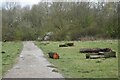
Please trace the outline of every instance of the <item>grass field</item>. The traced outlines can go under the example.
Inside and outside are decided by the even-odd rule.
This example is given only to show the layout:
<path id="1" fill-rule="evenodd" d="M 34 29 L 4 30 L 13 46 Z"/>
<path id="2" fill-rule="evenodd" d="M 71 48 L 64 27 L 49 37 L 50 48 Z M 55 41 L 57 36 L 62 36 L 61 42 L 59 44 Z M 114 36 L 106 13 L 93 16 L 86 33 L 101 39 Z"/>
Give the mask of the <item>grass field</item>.
<path id="1" fill-rule="evenodd" d="M 35 42 L 35 44 L 43 50 L 46 58 L 53 64 L 56 66 L 59 71 L 59 72 L 63 74 L 64 77 L 69 78 L 117 78 L 118 76 L 118 41 L 116 40 L 103 40 L 99 41 L 83 41 L 79 42 L 75 41 L 70 41 L 73 42 L 74 42 L 75 46 L 74 47 L 70 47 L 62 48 L 58 47 L 59 45 L 60 44 L 65 42 L 48 42 L 50 43 L 46 45 L 42 44 L 44 42 Z M 117 57 L 115 58 L 110 58 L 104 59 L 106 58 L 96 59 L 87 59 L 85 58 L 85 54 L 79 53 L 80 48 L 93 48 L 95 47 L 101 48 L 105 48 L 107 47 L 111 48 L 117 52 Z M 60 57 L 60 59 L 56 59 L 58 60 L 48 58 L 48 54 L 47 53 L 51 51 L 53 51 L 59 53 Z"/>
<path id="2" fill-rule="evenodd" d="M 12 67 L 15 63 L 16 62 L 16 58 L 19 54 L 22 48 L 22 42 L 3 42 L 2 45 L 2 52 L 1 51 L 2 57 L 2 71 L 3 75 L 4 75 L 6 71 Z M 3 51 L 5 53 L 2 53 Z"/>

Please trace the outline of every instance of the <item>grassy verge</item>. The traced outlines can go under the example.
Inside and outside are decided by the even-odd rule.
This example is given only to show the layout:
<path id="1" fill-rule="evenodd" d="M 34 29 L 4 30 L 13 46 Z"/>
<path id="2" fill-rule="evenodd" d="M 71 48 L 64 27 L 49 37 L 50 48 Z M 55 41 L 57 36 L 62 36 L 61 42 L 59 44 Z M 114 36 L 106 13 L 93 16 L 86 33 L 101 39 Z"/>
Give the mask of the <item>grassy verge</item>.
<path id="1" fill-rule="evenodd" d="M 44 53 L 46 58 L 53 64 L 58 68 L 59 72 L 63 74 L 64 77 L 69 78 L 117 78 L 118 76 L 118 56 L 117 58 L 113 58 L 103 59 L 105 58 L 97 59 L 87 59 L 85 58 L 85 54 L 79 53 L 80 48 L 92 48 L 96 47 L 103 48 L 107 47 L 111 48 L 117 52 L 117 56 L 118 54 L 118 42 L 114 40 L 114 41 L 109 40 L 103 41 L 90 41 L 80 42 L 74 41 L 75 46 L 73 47 L 59 48 L 58 45 L 62 43 L 65 43 L 63 42 L 50 42 L 49 44 L 45 45 L 42 44 L 42 42 L 35 42 L 36 45 L 42 49 Z M 56 60 L 48 58 L 48 54 L 46 54 L 50 51 L 54 51 L 59 53 L 60 57 L 60 59 Z"/>
<path id="2" fill-rule="evenodd" d="M 22 48 L 22 42 L 3 42 L 2 45 L 2 53 L 1 51 L 2 57 L 2 71 L 3 75 L 4 75 L 6 71 L 12 67 L 15 63 L 16 62 L 16 58 L 19 54 Z"/>

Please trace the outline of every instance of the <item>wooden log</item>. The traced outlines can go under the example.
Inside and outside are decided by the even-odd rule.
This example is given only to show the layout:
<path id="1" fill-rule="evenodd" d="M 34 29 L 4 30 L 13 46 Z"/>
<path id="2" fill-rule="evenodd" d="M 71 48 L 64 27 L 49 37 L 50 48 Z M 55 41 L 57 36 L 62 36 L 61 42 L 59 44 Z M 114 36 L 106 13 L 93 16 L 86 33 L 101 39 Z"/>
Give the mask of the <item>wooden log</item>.
<path id="1" fill-rule="evenodd" d="M 90 58 L 91 55 L 98 55 L 98 53 L 86 53 L 86 59 Z"/>
<path id="2" fill-rule="evenodd" d="M 116 52 L 114 51 L 110 51 L 112 52 L 105 52 L 93 53 L 87 53 L 86 55 L 86 59 L 92 59 L 105 58 L 116 57 Z"/>
<path id="3" fill-rule="evenodd" d="M 90 54 L 86 54 L 86 59 L 89 59 L 90 58 Z"/>
<path id="4" fill-rule="evenodd" d="M 93 59 L 104 58 L 104 55 L 90 55 L 90 57 L 88 58 Z"/>
<path id="5" fill-rule="evenodd" d="M 103 58 L 105 56 L 103 55 L 99 55 L 95 53 L 96 54 L 91 53 L 93 54 L 90 53 L 87 53 L 86 55 L 86 59 L 94 59 Z"/>
<path id="6" fill-rule="evenodd" d="M 68 45 L 64 44 L 60 44 L 59 47 L 68 47 Z"/>
<path id="7" fill-rule="evenodd" d="M 48 53 L 49 57 L 50 58 L 55 59 L 59 59 L 59 54 L 58 54 L 55 52 L 50 52 Z"/>
<path id="8" fill-rule="evenodd" d="M 50 52 L 48 53 L 49 57 L 49 58 L 53 58 L 54 52 Z"/>
<path id="9" fill-rule="evenodd" d="M 53 59 L 59 59 L 59 55 L 56 53 L 53 54 Z"/>
<path id="10" fill-rule="evenodd" d="M 113 51 L 109 48 L 83 48 L 79 50 L 81 51 L 79 52 L 84 53 L 94 53 L 105 52 L 109 52 Z"/>
<path id="11" fill-rule="evenodd" d="M 90 57 L 88 58 L 92 59 L 96 59 L 101 58 L 97 55 L 90 55 Z"/>
<path id="12" fill-rule="evenodd" d="M 69 46 L 74 46 L 74 43 L 64 43 Z"/>
<path id="13" fill-rule="evenodd" d="M 104 54 L 105 58 L 116 57 L 116 52 L 114 51 L 110 51 L 112 52 L 104 52 Z"/>
<path id="14" fill-rule="evenodd" d="M 98 53 L 100 49 L 101 48 L 83 48 L 79 50 L 81 51 L 79 52 L 84 53 Z"/>
<path id="15" fill-rule="evenodd" d="M 102 50 L 101 48 L 99 52 L 111 52 L 113 50 L 109 48 L 102 48 Z"/>
<path id="16" fill-rule="evenodd" d="M 99 55 L 99 53 L 87 53 L 85 54 L 94 55 Z"/>
<path id="17" fill-rule="evenodd" d="M 98 55 L 104 55 L 104 52 L 98 52 Z"/>

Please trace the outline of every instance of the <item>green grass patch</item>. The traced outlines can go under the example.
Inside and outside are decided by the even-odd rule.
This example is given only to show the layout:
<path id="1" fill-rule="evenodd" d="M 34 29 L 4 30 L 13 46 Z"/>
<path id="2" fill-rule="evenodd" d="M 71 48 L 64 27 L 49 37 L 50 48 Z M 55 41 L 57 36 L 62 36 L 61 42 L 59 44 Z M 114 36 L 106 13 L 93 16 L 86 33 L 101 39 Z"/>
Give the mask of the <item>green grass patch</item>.
<path id="1" fill-rule="evenodd" d="M 3 42 L 2 45 L 2 53 L 1 51 L 2 57 L 2 72 L 4 76 L 5 72 L 7 72 L 7 70 L 11 68 L 15 63 L 17 61 L 16 57 L 18 57 L 18 55 L 19 55 L 22 48 L 22 42 Z"/>
<path id="2" fill-rule="evenodd" d="M 83 41 L 85 42 L 77 41 L 79 42 L 75 41 L 70 41 L 73 42 L 74 42 L 75 46 L 71 47 L 59 47 L 59 44 L 64 43 L 64 41 L 60 42 L 48 42 L 50 43 L 46 45 L 42 44 L 44 42 L 35 42 L 36 45 L 42 49 L 44 53 L 46 58 L 53 64 L 58 68 L 59 72 L 63 74 L 64 77 L 69 78 L 117 78 L 118 76 L 118 41 L 116 40 L 103 40 L 99 41 Z M 86 59 L 85 54 L 83 53 L 79 53 L 80 48 L 97 48 L 95 47 L 100 48 L 110 48 L 116 51 L 117 53 L 117 57 L 115 58 L 110 58 L 104 59 L 106 58 L 96 59 Z M 51 52 L 49 51 L 58 52 L 60 56 L 60 59 L 56 59 L 58 60 L 48 58 L 48 54 L 46 53 Z M 66 40 L 65 42 L 67 42 Z"/>

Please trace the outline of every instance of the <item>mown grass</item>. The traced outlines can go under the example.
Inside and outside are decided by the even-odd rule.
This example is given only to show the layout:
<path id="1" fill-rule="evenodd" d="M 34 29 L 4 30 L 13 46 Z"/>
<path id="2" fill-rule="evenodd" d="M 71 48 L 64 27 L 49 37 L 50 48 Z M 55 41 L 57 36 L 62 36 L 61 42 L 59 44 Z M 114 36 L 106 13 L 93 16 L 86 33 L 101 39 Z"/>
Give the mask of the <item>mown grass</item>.
<path id="1" fill-rule="evenodd" d="M 59 72 L 63 74 L 64 77 L 69 78 L 117 78 L 118 76 L 118 41 L 116 40 L 103 40 L 99 41 L 81 41 L 83 42 L 72 41 L 70 42 L 74 42 L 75 46 L 74 47 L 70 47 L 62 48 L 58 47 L 59 45 L 60 44 L 65 42 L 49 42 L 50 43 L 46 45 L 42 44 L 44 42 L 35 42 L 36 45 L 42 49 L 44 53 L 46 58 L 53 64 L 58 68 Z M 105 58 L 97 59 L 87 59 L 85 58 L 85 54 L 79 53 L 80 48 L 97 48 L 95 47 L 100 48 L 104 48 L 108 47 L 111 48 L 117 52 L 117 57 L 115 58 L 111 58 L 103 59 Z M 48 58 L 48 54 L 47 53 L 51 51 L 53 51 L 59 53 L 60 57 L 61 58 L 57 60 Z M 64 41 L 66 42 L 68 41 Z"/>
<path id="2" fill-rule="evenodd" d="M 15 63 L 17 59 L 16 58 L 19 54 L 22 48 L 22 42 L 3 42 L 2 45 L 2 53 L 1 51 L 2 57 L 2 74 L 4 75 L 6 71 L 7 73 L 7 70 L 11 68 Z M 4 52 L 4 53 L 3 54 L 3 52 Z"/>

